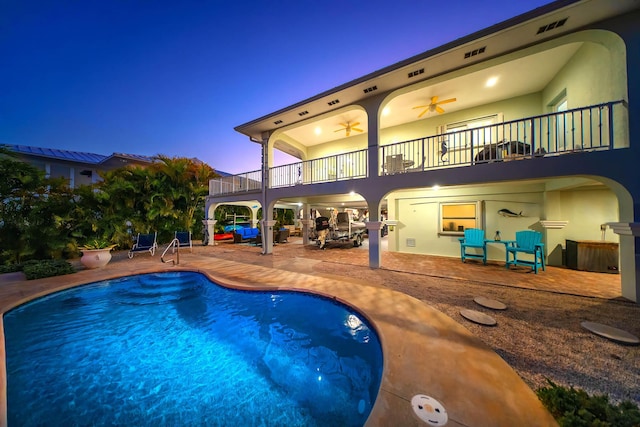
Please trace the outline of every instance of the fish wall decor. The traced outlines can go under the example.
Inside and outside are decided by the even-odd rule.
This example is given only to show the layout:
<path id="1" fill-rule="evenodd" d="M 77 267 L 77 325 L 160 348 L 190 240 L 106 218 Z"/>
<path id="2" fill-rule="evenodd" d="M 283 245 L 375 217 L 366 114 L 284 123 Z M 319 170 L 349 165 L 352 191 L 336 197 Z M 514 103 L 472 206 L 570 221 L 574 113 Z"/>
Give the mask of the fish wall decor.
<path id="1" fill-rule="evenodd" d="M 518 213 L 513 212 L 510 210 L 505 208 L 498 210 L 498 214 L 505 217 L 522 217 L 522 211 L 521 211 Z"/>

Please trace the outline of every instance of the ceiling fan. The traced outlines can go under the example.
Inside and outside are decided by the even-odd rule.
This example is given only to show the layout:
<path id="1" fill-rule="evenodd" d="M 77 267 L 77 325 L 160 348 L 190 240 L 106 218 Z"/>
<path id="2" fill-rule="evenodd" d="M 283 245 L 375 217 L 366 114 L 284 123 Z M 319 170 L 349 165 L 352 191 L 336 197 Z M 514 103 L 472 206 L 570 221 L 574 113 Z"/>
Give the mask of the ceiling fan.
<path id="1" fill-rule="evenodd" d="M 356 127 L 361 123 L 359 122 L 352 123 L 348 122 L 346 123 L 340 123 L 340 125 L 344 127 L 333 132 L 337 132 L 344 131 L 346 130 L 346 137 L 350 136 L 351 132 L 351 131 L 362 132 L 363 132 L 363 130 Z"/>
<path id="2" fill-rule="evenodd" d="M 412 108 L 415 109 L 425 109 L 419 114 L 418 118 L 422 117 L 426 112 L 431 112 L 436 111 L 439 115 L 446 111 L 439 105 L 456 101 L 456 98 L 452 98 L 441 101 L 438 101 L 438 96 L 432 96 L 431 99 L 430 104 L 426 105 L 418 106 Z"/>

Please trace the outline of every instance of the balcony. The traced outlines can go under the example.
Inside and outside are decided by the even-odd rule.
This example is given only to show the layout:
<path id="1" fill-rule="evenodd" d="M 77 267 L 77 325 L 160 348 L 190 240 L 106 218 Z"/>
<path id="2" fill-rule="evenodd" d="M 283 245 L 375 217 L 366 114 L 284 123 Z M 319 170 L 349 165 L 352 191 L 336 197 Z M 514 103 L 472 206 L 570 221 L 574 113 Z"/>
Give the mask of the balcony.
<path id="1" fill-rule="evenodd" d="M 456 131 L 380 146 L 378 175 L 383 176 L 481 164 L 527 158 L 556 156 L 571 153 L 629 148 L 627 102 L 617 101 L 597 105 L 499 123 L 481 127 Z M 365 178 L 371 175 L 367 164 L 367 149 L 269 168 L 269 189 Z M 262 183 L 260 170 L 210 181 L 209 194 L 213 196 L 218 195 L 260 191 Z"/>

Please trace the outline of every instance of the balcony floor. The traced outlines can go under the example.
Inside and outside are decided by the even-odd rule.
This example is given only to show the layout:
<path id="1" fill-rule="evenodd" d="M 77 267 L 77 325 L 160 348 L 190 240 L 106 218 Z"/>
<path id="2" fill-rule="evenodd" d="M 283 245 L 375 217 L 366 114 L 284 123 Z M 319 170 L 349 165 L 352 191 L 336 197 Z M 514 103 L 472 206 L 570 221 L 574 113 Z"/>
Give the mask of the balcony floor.
<path id="1" fill-rule="evenodd" d="M 103 269 L 80 271 L 76 274 L 26 282 L 17 274 L 0 276 L 0 311 L 12 304 L 52 290 L 129 274 L 180 269 L 194 269 L 209 274 L 220 283 L 239 287 L 307 289 L 336 297 L 360 308 L 376 324 L 383 343 L 385 358 L 385 377 L 368 425 L 423 425 L 412 413 L 410 402 L 412 395 L 425 394 L 440 400 L 448 412 L 449 425 L 512 425 L 516 415 L 520 425 L 553 425 L 530 389 L 545 385 L 545 376 L 562 385 L 573 385 L 591 392 L 610 394 L 613 399 L 630 398 L 639 401 L 635 374 L 639 367 L 638 347 L 621 346 L 587 332 L 579 326 L 585 320 L 604 323 L 640 335 L 640 327 L 632 320 L 640 317 L 640 305 L 627 302 L 620 297 L 620 275 L 581 272 L 551 267 L 535 276 L 522 267 L 508 271 L 499 263 L 482 264 L 471 261 L 463 264 L 459 259 L 383 252 L 382 270 L 369 269 L 367 246 L 336 245 L 323 251 L 313 245 L 303 246 L 300 238 L 292 237 L 289 243 L 277 245 L 272 256 L 260 255 L 261 248 L 245 244 L 220 243 L 216 246 L 195 246 L 193 254 L 182 250 L 180 267 L 160 263 L 159 257 L 141 254 L 128 261 L 125 252 L 115 252 L 113 261 Z M 462 308 L 477 310 L 493 316 L 499 322 L 494 328 L 472 324 L 459 315 Z M 507 304 L 508 310 L 495 313 L 472 302 L 475 295 L 497 299 Z"/>

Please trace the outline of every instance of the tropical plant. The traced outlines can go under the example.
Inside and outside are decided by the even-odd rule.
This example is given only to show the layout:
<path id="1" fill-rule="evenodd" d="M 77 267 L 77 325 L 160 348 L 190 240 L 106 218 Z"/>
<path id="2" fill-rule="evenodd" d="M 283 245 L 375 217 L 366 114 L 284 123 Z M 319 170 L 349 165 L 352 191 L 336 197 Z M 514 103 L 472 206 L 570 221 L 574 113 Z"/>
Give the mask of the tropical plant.
<path id="1" fill-rule="evenodd" d="M 73 194 L 64 178 L 46 179 L 43 172 L 32 166 L 15 158 L 14 153 L 0 147 L 0 174 L 3 178 L 0 182 L 0 198 L 3 202 L 0 206 L 0 262 L 8 262 L 19 263 L 26 259 L 42 259 L 65 256 L 69 254 L 72 248 L 70 232 L 71 226 L 69 214 L 69 205 L 73 199 Z"/>
<path id="2" fill-rule="evenodd" d="M 110 242 L 106 240 L 98 239 L 92 239 L 86 243 L 81 247 L 84 249 L 92 250 L 103 249 L 108 249 L 110 250 L 118 246 L 117 244 L 113 244 Z"/>

